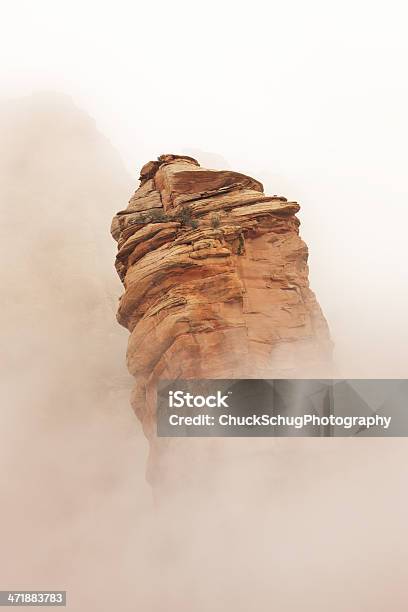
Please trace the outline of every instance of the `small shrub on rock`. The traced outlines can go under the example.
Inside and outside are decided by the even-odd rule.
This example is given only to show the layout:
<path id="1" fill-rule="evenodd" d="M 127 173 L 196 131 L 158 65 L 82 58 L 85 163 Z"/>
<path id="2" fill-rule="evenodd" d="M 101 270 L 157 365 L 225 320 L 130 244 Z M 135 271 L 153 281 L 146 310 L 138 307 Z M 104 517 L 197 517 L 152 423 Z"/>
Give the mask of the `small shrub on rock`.
<path id="1" fill-rule="evenodd" d="M 154 209 L 149 212 L 149 216 L 151 220 L 153 223 L 158 222 L 163 222 L 168 221 L 168 217 L 165 213 L 164 210 L 159 208 L 160 209 Z"/>
<path id="2" fill-rule="evenodd" d="M 220 225 L 220 218 L 218 214 L 214 214 L 211 218 L 210 220 L 211 224 L 211 227 L 215 229 L 219 227 Z"/>
<path id="3" fill-rule="evenodd" d="M 196 229 L 199 225 L 198 221 L 194 219 L 193 220 L 191 208 L 189 206 L 185 206 L 177 216 L 176 218 L 181 222 L 182 226 L 189 227 Z"/>

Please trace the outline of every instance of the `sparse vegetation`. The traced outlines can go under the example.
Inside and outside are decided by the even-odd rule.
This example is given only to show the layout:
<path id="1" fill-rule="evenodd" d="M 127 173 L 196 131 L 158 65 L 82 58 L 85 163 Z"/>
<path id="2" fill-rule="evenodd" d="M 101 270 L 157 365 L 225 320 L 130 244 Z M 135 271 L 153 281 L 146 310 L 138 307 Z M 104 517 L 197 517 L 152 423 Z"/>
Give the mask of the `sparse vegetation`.
<path id="1" fill-rule="evenodd" d="M 128 221 L 128 225 L 133 225 L 138 224 L 145 223 L 145 217 L 142 215 L 140 215 Z"/>
<path id="2" fill-rule="evenodd" d="M 191 208 L 188 206 L 184 206 L 178 216 L 179 219 L 183 225 L 189 225 L 192 219 L 192 215 Z"/>
<path id="3" fill-rule="evenodd" d="M 192 217 L 192 212 L 189 206 L 184 206 L 181 212 L 174 216 L 167 215 L 162 208 L 157 208 L 142 212 L 131 220 L 129 220 L 128 225 L 138 224 L 157 223 L 165 222 L 175 220 L 179 221 L 183 226 L 195 229 L 199 226 L 199 222 Z"/>
<path id="4" fill-rule="evenodd" d="M 154 223 L 165 222 L 170 220 L 169 216 L 165 213 L 163 209 L 160 208 L 156 209 L 152 209 L 148 211 L 141 213 L 132 219 L 128 221 L 128 225 L 141 224 Z"/>
<path id="5" fill-rule="evenodd" d="M 218 214 L 213 214 L 210 220 L 211 226 L 211 227 L 215 229 L 219 227 L 220 225 L 220 217 Z"/>
<path id="6" fill-rule="evenodd" d="M 238 255 L 242 255 L 244 250 L 244 244 L 245 244 L 243 235 L 242 232 L 239 236 L 238 241 L 238 246 L 237 253 Z"/>
<path id="7" fill-rule="evenodd" d="M 150 211 L 148 216 L 150 217 L 152 223 L 153 222 L 164 222 L 169 220 L 168 214 L 167 216 L 162 208 L 158 208 Z"/>
<path id="8" fill-rule="evenodd" d="M 191 208 L 188 206 L 184 206 L 181 211 L 176 217 L 177 220 L 180 221 L 183 226 L 188 227 L 195 229 L 199 226 L 199 224 L 197 220 L 193 219 L 192 214 Z"/>

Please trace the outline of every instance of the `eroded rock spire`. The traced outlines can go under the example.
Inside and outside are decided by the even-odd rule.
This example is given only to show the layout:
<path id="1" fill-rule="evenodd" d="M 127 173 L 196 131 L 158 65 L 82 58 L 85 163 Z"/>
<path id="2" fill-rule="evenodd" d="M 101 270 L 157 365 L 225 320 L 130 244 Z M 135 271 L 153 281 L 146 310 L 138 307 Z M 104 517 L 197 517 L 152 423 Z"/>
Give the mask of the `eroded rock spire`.
<path id="1" fill-rule="evenodd" d="M 327 324 L 308 282 L 307 247 L 299 236 L 298 204 L 283 197 L 265 195 L 261 182 L 237 172 L 205 169 L 192 157 L 168 154 L 148 163 L 141 169 L 139 186 L 126 209 L 117 213 L 112 222 L 112 235 L 118 243 L 116 267 L 125 289 L 119 303 L 118 321 L 131 332 L 127 355 L 128 366 L 136 381 L 132 404 L 151 443 L 150 479 L 155 480 L 163 471 L 155 428 L 154 388 L 158 379 L 193 378 L 270 378 L 327 376 L 332 347 Z"/>

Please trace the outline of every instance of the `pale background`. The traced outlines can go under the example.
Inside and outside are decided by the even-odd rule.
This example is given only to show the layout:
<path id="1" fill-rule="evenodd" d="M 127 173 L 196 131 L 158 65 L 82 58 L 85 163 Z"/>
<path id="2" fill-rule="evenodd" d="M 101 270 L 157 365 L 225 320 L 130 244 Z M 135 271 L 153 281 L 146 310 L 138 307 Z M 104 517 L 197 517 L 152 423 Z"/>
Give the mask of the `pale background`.
<path id="1" fill-rule="evenodd" d="M 397 377 L 406 374 L 408 328 L 404 321 L 408 305 L 406 253 L 407 196 L 406 163 L 408 88 L 405 74 L 408 46 L 406 34 L 406 7 L 404 2 L 323 2 L 142 2 L 2 2 L 0 45 L 2 93 L 8 96 L 25 95 L 42 88 L 67 92 L 80 107 L 88 112 L 116 147 L 134 179 L 141 164 L 163 152 L 205 151 L 223 157 L 231 168 L 251 174 L 263 181 L 268 190 L 301 201 L 302 233 L 311 250 L 311 280 L 330 323 L 336 343 L 338 360 L 348 376 L 351 366 L 355 375 Z"/>
<path id="2" fill-rule="evenodd" d="M 339 370 L 347 377 L 404 377 L 408 368 L 407 187 L 406 168 L 408 88 L 405 74 L 408 47 L 405 7 L 403 2 L 79 2 L 1 1 L 0 40 L 1 95 L 0 122 L 2 309 L 1 463 L 0 588 L 68 588 L 72 611 L 224 611 L 256 609 L 279 610 L 401 612 L 407 609 L 406 440 L 325 440 L 279 443 L 269 464 L 263 457 L 251 491 L 242 491 L 242 500 L 226 500 L 199 518 L 178 513 L 179 529 L 173 541 L 166 528 L 176 517 L 169 515 L 159 530 L 151 521 L 154 511 L 143 473 L 147 447 L 127 402 L 132 382 L 125 370 L 126 333 L 115 322 L 116 299 L 122 290 L 113 270 L 115 248 L 108 231 L 111 216 L 127 204 L 142 164 L 162 153 L 188 153 L 206 165 L 231 168 L 261 179 L 267 191 L 300 201 L 301 232 L 310 249 L 310 281 L 331 327 Z M 181 543 L 182 519 L 193 525 L 195 537 Z M 209 536 L 214 527 L 220 538 L 215 544 Z M 211 568 L 201 581 L 202 567 Z"/>

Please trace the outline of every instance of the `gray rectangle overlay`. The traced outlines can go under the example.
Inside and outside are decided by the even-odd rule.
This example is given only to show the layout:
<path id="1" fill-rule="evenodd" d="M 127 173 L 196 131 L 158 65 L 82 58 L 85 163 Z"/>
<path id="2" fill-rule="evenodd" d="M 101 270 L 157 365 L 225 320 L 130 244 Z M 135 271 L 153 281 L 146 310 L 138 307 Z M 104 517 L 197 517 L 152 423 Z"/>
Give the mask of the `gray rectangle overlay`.
<path id="1" fill-rule="evenodd" d="M 66 591 L 33 591 L 15 590 L 13 591 L 0 591 L 0 606 L 11 606 L 15 607 L 20 606 L 66 606 Z"/>
<path id="2" fill-rule="evenodd" d="M 323 379 L 214 379 L 210 380 L 159 380 L 157 392 L 157 433 L 159 437 L 290 437 L 294 436 L 323 437 L 403 437 L 408 436 L 408 379 L 345 379 L 341 380 Z"/>

